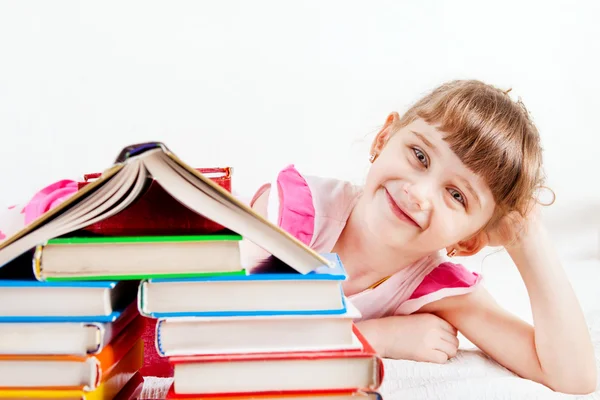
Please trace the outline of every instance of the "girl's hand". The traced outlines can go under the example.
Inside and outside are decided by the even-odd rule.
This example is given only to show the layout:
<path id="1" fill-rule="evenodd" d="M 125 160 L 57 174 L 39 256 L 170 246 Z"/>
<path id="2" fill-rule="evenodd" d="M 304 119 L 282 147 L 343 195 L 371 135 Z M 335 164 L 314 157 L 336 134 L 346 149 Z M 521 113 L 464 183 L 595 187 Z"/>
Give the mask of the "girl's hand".
<path id="1" fill-rule="evenodd" d="M 370 341 L 371 334 L 376 336 L 380 348 L 375 348 L 384 358 L 401 359 L 437 363 L 444 363 L 456 355 L 459 343 L 457 336 L 457 329 L 441 318 L 429 313 L 421 313 L 404 316 L 395 316 L 359 322 L 358 327 Z"/>
<path id="2" fill-rule="evenodd" d="M 540 223 L 540 205 L 536 203 L 531 206 L 528 214 L 524 217 L 516 211 L 511 212 L 501 219 L 493 229 L 486 231 L 488 246 L 501 246 L 508 247 L 516 245 L 529 233 L 536 230 Z"/>

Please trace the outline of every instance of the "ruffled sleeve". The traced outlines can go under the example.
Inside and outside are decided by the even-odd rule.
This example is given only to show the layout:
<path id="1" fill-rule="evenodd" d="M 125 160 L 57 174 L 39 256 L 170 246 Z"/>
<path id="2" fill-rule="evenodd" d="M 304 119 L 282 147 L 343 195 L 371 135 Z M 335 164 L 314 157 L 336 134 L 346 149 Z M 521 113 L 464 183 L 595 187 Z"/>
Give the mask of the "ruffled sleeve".
<path id="1" fill-rule="evenodd" d="M 259 196 L 260 197 L 267 189 L 271 188 L 269 195 L 267 209 L 267 219 L 281 228 L 308 246 L 311 244 L 314 233 L 315 223 L 315 210 L 313 202 L 313 197 L 309 186 L 306 180 L 296 169 L 292 164 L 279 172 L 274 182 L 262 186 L 253 197 L 250 203 L 251 207 Z"/>
<path id="2" fill-rule="evenodd" d="M 73 195 L 77 192 L 78 188 L 77 182 L 70 180 L 61 180 L 47 186 L 36 193 L 23 209 L 25 224 L 29 224 L 46 212 L 54 208 Z"/>
<path id="3" fill-rule="evenodd" d="M 475 290 L 481 280 L 481 275 L 471 271 L 462 265 L 446 261 L 441 263 L 426 276 L 408 299 L 401 304 L 394 314 L 407 315 L 416 312 L 425 305 L 441 299 L 447 297 L 465 294 Z"/>
<path id="4" fill-rule="evenodd" d="M 18 205 L 13 205 L 4 210 L 0 210 L 0 242 L 6 240 L 34 221 L 43 214 L 54 208 L 77 192 L 77 182 L 72 180 L 61 180 L 51 184 L 36 192 L 32 198 L 25 203 L 21 203 Z"/>

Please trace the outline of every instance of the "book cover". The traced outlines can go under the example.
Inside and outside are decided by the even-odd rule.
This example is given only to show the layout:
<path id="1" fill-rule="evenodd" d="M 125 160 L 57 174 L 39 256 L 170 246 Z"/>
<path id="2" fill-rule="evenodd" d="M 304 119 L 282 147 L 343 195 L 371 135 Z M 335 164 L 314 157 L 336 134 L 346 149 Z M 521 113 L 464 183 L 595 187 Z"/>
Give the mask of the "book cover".
<path id="1" fill-rule="evenodd" d="M 104 315 L 86 315 L 68 316 L 54 315 L 50 316 L 40 315 L 34 316 L 4 315 L 0 315 L 0 322 L 87 322 L 91 323 L 96 322 L 112 322 L 117 320 L 123 310 L 133 302 L 136 296 L 136 292 L 137 282 L 133 281 L 131 282 L 122 284 L 127 284 L 128 288 L 123 288 L 126 295 L 122 297 L 119 305 L 110 314 Z M 120 283 L 116 281 L 94 281 L 86 282 L 82 281 L 66 282 L 43 282 L 31 280 L 0 280 L 0 291 L 4 288 L 34 289 L 38 288 L 44 290 L 49 288 L 62 289 L 100 288 L 113 290 Z M 43 301 L 43 296 L 39 296 L 39 301 Z"/>
<path id="2" fill-rule="evenodd" d="M 369 371 L 369 382 L 368 387 L 331 387 L 318 389 L 319 392 L 334 392 L 354 390 L 365 390 L 370 391 L 378 389 L 384 379 L 384 366 L 381 358 L 354 324 L 353 332 L 362 344 L 362 349 L 319 352 L 249 353 L 181 356 L 168 357 L 169 362 L 174 365 L 175 371 L 174 392 L 178 391 L 178 384 L 187 385 L 185 390 L 179 390 L 184 393 L 188 390 L 189 382 L 177 381 L 179 365 L 191 364 L 201 365 L 205 367 L 209 364 L 214 364 L 213 371 L 222 372 L 225 376 L 227 368 L 235 367 L 235 365 L 240 365 L 251 370 L 256 362 L 256 368 L 260 367 L 266 362 L 281 362 L 281 366 L 288 365 L 290 360 L 305 361 L 336 360 L 347 364 L 350 359 L 365 359 L 365 361 L 373 361 L 373 370 Z M 292 387 L 289 382 L 283 382 L 282 388 L 263 391 L 254 389 L 252 395 L 261 394 L 290 392 L 297 393 L 313 393 L 317 388 L 299 389 Z M 239 395 L 249 393 L 242 391 L 227 393 L 218 393 Z M 304 362 L 302 370 L 311 369 Z M 253 387 L 258 387 L 257 382 L 253 381 Z M 277 386 L 278 381 L 274 380 L 275 385 L 273 387 Z M 287 370 L 280 373 L 287 374 Z M 206 394 L 215 394 L 210 392 Z"/>
<path id="3" fill-rule="evenodd" d="M 327 261 L 327 264 L 322 265 L 303 275 L 286 264 L 272 256 L 264 260 L 259 264 L 250 269 L 248 274 L 244 275 L 224 276 L 209 276 L 186 279 L 187 282 L 200 281 L 222 282 L 229 281 L 282 281 L 286 280 L 303 281 L 343 281 L 347 279 L 347 273 L 338 255 L 334 253 L 325 253 L 320 255 Z M 153 283 L 170 282 L 178 282 L 184 280 L 176 279 L 148 279 L 144 281 Z"/>
<path id="4" fill-rule="evenodd" d="M 144 382 L 144 378 L 142 374 L 138 370 L 133 376 L 126 384 L 117 394 L 112 400 L 135 400 L 144 399 L 141 396 L 143 392 Z"/>
<path id="5" fill-rule="evenodd" d="M 59 205 L 47 212 L 0 244 L 0 266 L 4 266 L 10 261 L 50 239 L 66 235 L 111 217 L 129 207 L 143 194 L 148 178 L 152 177 L 175 199 L 194 212 L 207 218 L 248 239 L 301 273 L 308 273 L 317 267 L 328 263 L 320 255 L 295 237 L 269 221 L 225 189 L 182 161 L 161 142 L 150 142 L 128 146 L 121 151 L 113 166 L 104 171 L 100 177 L 87 185 Z"/>
<path id="6" fill-rule="evenodd" d="M 298 352 L 264 352 L 260 353 L 256 352 L 231 354 L 213 354 L 182 356 L 175 356 L 167 358 L 172 364 L 189 363 L 231 362 L 240 361 L 244 362 L 248 361 L 279 360 L 312 359 L 335 358 L 340 358 L 344 359 L 356 357 L 357 358 L 376 358 L 381 361 L 377 353 L 358 329 L 355 324 L 352 331 L 362 344 L 362 347 L 358 349 L 329 351 L 320 351 L 314 352 L 310 351 Z M 381 369 L 378 370 L 379 380 L 383 379 L 383 373 L 382 364 L 380 363 Z"/>
<path id="7" fill-rule="evenodd" d="M 214 394 L 210 395 L 188 394 L 176 394 L 173 383 L 169 388 L 166 398 L 167 400 L 172 399 L 205 400 L 205 399 L 222 400 L 245 400 L 252 399 L 275 400 L 346 400 L 350 399 L 359 400 L 383 400 L 381 395 L 377 392 L 369 391 L 341 391 L 337 392 L 325 391 L 316 391 L 308 393 L 304 392 L 267 393 L 260 393 L 232 395 L 228 395 Z"/>
<path id="8" fill-rule="evenodd" d="M 0 354 L 14 355 L 21 354 L 39 355 L 43 354 L 62 355 L 74 355 L 97 354 L 116 337 L 127 328 L 132 321 L 139 315 L 136 304 L 132 303 L 112 322 L 25 322 L 0 322 L 0 335 L 3 339 L 0 343 Z M 76 339 L 70 334 L 77 332 Z"/>
<path id="9" fill-rule="evenodd" d="M 252 316 L 275 315 L 342 314 L 347 312 L 346 301 L 340 284 L 339 290 L 340 306 L 335 308 L 287 310 L 283 309 L 255 310 L 207 311 L 175 312 L 154 312 L 147 310 L 146 304 L 148 296 L 147 292 L 149 285 L 174 284 L 187 284 L 195 282 L 213 282 L 217 283 L 232 282 L 240 283 L 258 281 L 270 281 L 274 282 L 293 281 L 303 282 L 320 281 L 340 282 L 347 279 L 347 274 L 338 255 L 334 253 L 320 254 L 328 263 L 318 267 L 306 274 L 302 274 L 292 269 L 284 263 L 272 256 L 262 261 L 261 265 L 254 267 L 248 275 L 228 275 L 197 277 L 186 279 L 154 279 L 142 280 L 139 286 L 139 291 L 137 299 L 139 312 L 145 316 L 155 318 L 209 316 Z"/>
<path id="10" fill-rule="evenodd" d="M 104 378 L 95 390 L 87 391 L 80 389 L 33 388 L 29 389 L 6 389 L 0 388 L 0 398 L 5 399 L 68 399 L 97 400 L 119 398 L 130 399 L 143 383 L 143 378 L 137 371 L 141 368 L 143 357 L 143 342 L 139 339 L 125 356 L 104 376 Z"/>
<path id="11" fill-rule="evenodd" d="M 361 317 L 360 311 L 350 302 L 346 300 L 347 312 L 343 314 L 332 314 L 241 316 L 179 317 L 158 319 L 156 324 L 155 345 L 158 354 L 164 357 L 187 355 L 212 354 L 225 354 L 261 352 L 333 351 L 345 349 L 359 349 L 362 345 L 352 332 L 353 321 Z"/>
<path id="12" fill-rule="evenodd" d="M 224 227 L 205 217 L 192 211 L 173 198 L 156 180 L 150 180 L 147 187 L 141 196 L 128 208 L 113 216 L 85 227 L 83 230 L 94 234 L 110 236 L 166 235 L 170 234 L 177 235 L 207 234 L 222 231 Z M 221 187 L 230 192 L 232 188 L 232 174 L 233 170 L 230 166 L 223 168 L 195 168 L 198 172 L 206 176 Z M 80 190 L 90 184 L 93 179 L 99 178 L 101 174 L 95 173 L 84 175 L 84 181 L 77 184 Z"/>
<path id="13" fill-rule="evenodd" d="M 60 389 L 73 389 L 88 392 L 96 390 L 103 382 L 108 380 L 112 375 L 113 371 L 130 352 L 130 350 L 135 349 L 131 357 L 131 362 L 122 364 L 130 369 L 132 365 L 138 370 L 142 366 L 143 352 L 143 343 L 141 336 L 144 326 L 143 317 L 138 316 L 126 329 L 99 353 L 95 355 L 82 356 L 66 355 L 0 355 L 0 361 L 18 362 L 24 365 L 28 362 L 61 361 L 77 363 L 89 363 L 92 367 L 90 371 L 90 384 L 81 387 L 65 388 Z M 25 389 L 20 387 L 5 387 L 2 389 L 12 389 L 14 390 Z M 46 387 L 32 387 L 32 389 L 50 389 Z"/>
<path id="14" fill-rule="evenodd" d="M 138 280 L 156 278 L 184 279 L 188 278 L 233 275 L 245 275 L 246 271 L 242 269 L 231 271 L 195 272 L 151 273 L 111 274 L 97 274 L 93 273 L 72 275 L 48 276 L 44 275 L 44 265 L 43 261 L 44 249 L 49 246 L 107 245 L 114 245 L 127 244 L 140 245 L 140 251 L 144 250 L 143 246 L 162 243 L 207 242 L 221 241 L 238 242 L 242 240 L 241 236 L 233 233 L 223 232 L 219 234 L 190 235 L 146 236 L 107 236 L 87 237 L 75 236 L 50 239 L 45 245 L 37 245 L 33 263 L 34 275 L 37 280 L 51 282 L 82 281 L 103 281 Z"/>

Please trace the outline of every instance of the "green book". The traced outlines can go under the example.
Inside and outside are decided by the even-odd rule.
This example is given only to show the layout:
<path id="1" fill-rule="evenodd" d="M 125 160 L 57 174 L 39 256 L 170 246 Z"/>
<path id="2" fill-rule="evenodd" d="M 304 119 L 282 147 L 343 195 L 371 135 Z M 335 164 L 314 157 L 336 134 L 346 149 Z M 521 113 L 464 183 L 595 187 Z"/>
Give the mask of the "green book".
<path id="1" fill-rule="evenodd" d="M 71 237 L 50 239 L 46 244 L 37 246 L 34 259 L 34 271 L 37 279 L 41 281 L 105 280 L 136 280 L 156 278 L 185 278 L 230 275 L 246 275 L 241 263 L 239 244 L 242 238 L 239 234 L 217 234 L 215 235 L 168 236 L 104 237 Z"/>

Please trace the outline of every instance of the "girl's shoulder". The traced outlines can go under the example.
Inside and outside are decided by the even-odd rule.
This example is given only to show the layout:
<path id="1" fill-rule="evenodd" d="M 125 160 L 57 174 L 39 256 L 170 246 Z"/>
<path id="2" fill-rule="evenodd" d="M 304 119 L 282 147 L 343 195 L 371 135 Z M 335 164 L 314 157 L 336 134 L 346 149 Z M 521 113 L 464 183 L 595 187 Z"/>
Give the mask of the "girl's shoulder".
<path id="1" fill-rule="evenodd" d="M 407 300 L 402 303 L 396 310 L 396 314 L 405 315 L 413 313 L 420 309 L 425 305 L 447 297 L 470 293 L 476 289 L 481 281 L 481 276 L 477 273 L 470 270 L 460 263 L 451 262 L 447 258 L 437 255 L 435 266 L 423 279 Z"/>
<path id="2" fill-rule="evenodd" d="M 387 279 L 371 288 L 350 297 L 353 304 L 361 311 L 362 319 L 380 318 L 392 315 L 406 315 L 414 313 L 427 304 L 446 297 L 468 293 L 474 290 L 480 281 L 480 276 L 476 273 L 472 272 L 461 264 L 452 262 L 440 253 L 435 253 L 416 261 L 412 264 L 401 269 Z"/>
<path id="3" fill-rule="evenodd" d="M 272 181 L 263 185 L 254 195 L 250 202 L 250 206 L 269 189 L 267 208 L 267 218 L 273 223 L 279 226 L 309 246 L 320 252 L 329 252 L 337 240 L 361 192 L 361 188 L 347 181 L 337 179 L 307 175 L 302 174 L 294 165 L 288 165 L 276 174 Z"/>

